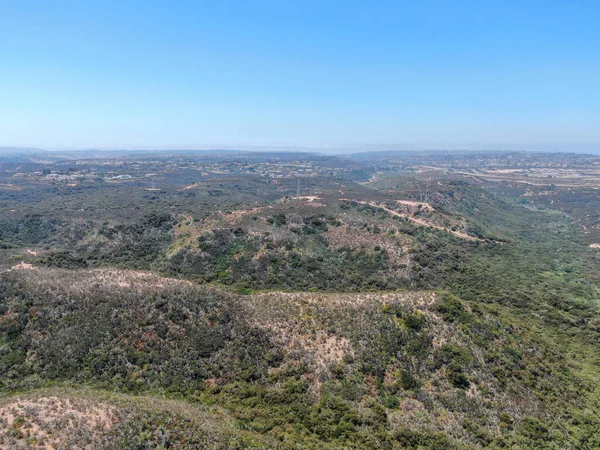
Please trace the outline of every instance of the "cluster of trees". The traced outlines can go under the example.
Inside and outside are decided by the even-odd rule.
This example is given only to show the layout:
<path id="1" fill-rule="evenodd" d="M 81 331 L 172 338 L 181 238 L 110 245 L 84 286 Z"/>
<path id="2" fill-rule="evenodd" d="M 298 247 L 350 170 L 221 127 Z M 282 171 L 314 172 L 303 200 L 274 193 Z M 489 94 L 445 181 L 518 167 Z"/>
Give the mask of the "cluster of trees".
<path id="1" fill-rule="evenodd" d="M 284 214 L 280 213 L 268 218 L 267 222 L 273 231 L 267 229 L 259 234 L 247 232 L 243 227 L 215 229 L 199 236 L 196 248 L 181 248 L 168 257 L 164 270 L 170 274 L 207 282 L 215 281 L 228 285 L 234 285 L 241 290 L 264 289 L 307 290 L 311 289 L 333 291 L 343 290 L 390 289 L 400 285 L 399 277 L 390 269 L 390 262 L 384 249 L 359 249 L 346 247 L 337 249 L 330 248 L 324 233 L 328 228 L 341 225 L 339 220 L 332 216 L 305 216 L 300 223 L 289 224 Z"/>

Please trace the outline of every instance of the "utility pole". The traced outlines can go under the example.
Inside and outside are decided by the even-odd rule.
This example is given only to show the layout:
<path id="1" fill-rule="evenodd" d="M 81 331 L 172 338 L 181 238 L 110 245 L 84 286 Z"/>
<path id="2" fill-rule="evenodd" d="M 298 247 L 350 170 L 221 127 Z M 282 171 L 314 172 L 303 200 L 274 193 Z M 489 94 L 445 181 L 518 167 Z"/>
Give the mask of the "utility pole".
<path id="1" fill-rule="evenodd" d="M 297 186 L 296 193 L 296 197 L 299 197 L 300 195 L 300 179 L 298 176 L 297 181 Z"/>

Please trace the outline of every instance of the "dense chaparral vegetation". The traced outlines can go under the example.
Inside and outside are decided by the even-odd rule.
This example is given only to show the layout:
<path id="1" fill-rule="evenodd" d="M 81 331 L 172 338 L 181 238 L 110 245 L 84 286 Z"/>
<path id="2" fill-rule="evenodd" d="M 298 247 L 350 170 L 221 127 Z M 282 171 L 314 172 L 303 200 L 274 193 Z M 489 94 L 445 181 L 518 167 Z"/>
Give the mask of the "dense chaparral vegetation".
<path id="1" fill-rule="evenodd" d="M 507 164 L 546 169 L 554 164 L 551 156 L 534 159 L 484 155 L 475 160 L 463 155 L 421 155 L 423 170 L 411 155 L 358 155 L 350 160 L 304 155 L 253 155 L 236 154 L 126 158 L 112 160 L 3 161 L 0 179 L 0 362 L 0 445 L 69 448 L 357 448 L 506 448 L 591 449 L 600 447 L 599 248 L 598 210 L 591 187 L 550 187 L 552 199 L 515 179 L 496 180 L 495 168 Z M 62 442 L 55 434 L 66 427 L 77 431 Z M 572 161 L 574 167 L 586 166 L 577 155 Z M 565 155 L 555 155 L 563 166 Z"/>

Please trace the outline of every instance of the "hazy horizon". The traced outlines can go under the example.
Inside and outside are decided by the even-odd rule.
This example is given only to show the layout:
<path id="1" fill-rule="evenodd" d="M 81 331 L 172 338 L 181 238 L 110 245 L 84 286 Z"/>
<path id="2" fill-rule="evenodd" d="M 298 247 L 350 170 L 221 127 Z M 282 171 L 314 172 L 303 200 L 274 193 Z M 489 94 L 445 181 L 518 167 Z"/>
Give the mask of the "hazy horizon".
<path id="1" fill-rule="evenodd" d="M 201 146 L 185 148 L 170 147 L 158 148 L 152 147 L 130 148 L 121 147 L 109 148 L 53 148 L 0 146 L 0 154 L 27 152 L 74 153 L 98 152 L 115 153 L 142 153 L 146 152 L 157 153 L 182 152 L 266 152 L 315 153 L 330 156 L 340 156 L 364 153 L 406 152 L 425 153 L 431 152 L 466 153 L 508 153 L 512 152 L 535 153 L 551 153 L 600 154 L 600 148 L 556 149 L 549 149 L 541 148 L 537 149 L 514 147 L 516 148 L 469 148 L 465 147 L 449 148 L 398 146 L 388 145 L 340 148 L 288 146 L 284 147 L 276 146 Z"/>

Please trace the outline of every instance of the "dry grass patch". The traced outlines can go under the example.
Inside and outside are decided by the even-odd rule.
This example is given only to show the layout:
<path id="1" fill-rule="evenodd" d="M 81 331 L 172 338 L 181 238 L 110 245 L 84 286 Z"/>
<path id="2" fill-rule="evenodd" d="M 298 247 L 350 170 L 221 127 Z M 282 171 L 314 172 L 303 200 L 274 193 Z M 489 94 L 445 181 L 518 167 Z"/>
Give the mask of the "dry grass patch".
<path id="1" fill-rule="evenodd" d="M 240 433 L 226 411 L 220 408 L 145 396 L 131 396 L 103 391 L 83 389 L 51 388 L 34 391 L 27 394 L 0 399 L 0 449 L 53 449 L 120 450 L 126 448 L 161 448 L 225 450 L 236 446 Z"/>
<path id="2" fill-rule="evenodd" d="M 42 449 L 71 448 L 91 449 L 96 448 L 118 419 L 115 407 L 81 398 L 69 398 L 53 396 L 36 397 L 21 397 L 6 401 L 0 407 L 0 442 L 4 448 L 25 448 Z"/>
<path id="3" fill-rule="evenodd" d="M 390 261 L 395 265 L 403 265 L 408 267 L 411 261 L 408 252 L 408 240 L 397 238 L 393 239 L 382 234 L 374 234 L 366 231 L 351 224 L 345 224 L 338 227 L 329 227 L 325 234 L 329 247 L 336 249 L 346 248 L 359 249 L 363 249 L 371 253 L 377 246 L 386 251 Z M 408 276 L 408 269 L 405 274 Z"/>
<path id="4" fill-rule="evenodd" d="M 342 361 L 345 356 L 354 356 L 356 352 L 351 340 L 346 336 L 329 331 L 333 324 L 345 324 L 350 331 L 354 327 L 366 327 L 370 312 L 379 310 L 386 305 L 400 303 L 425 312 L 435 303 L 436 298 L 434 292 L 383 292 L 354 294 L 334 293 L 294 293 L 270 292 L 241 297 L 241 301 L 246 305 L 250 320 L 254 324 L 273 333 L 273 339 L 284 348 L 287 354 L 293 358 L 308 362 L 317 374 L 327 372 L 332 364 Z"/>
<path id="5" fill-rule="evenodd" d="M 134 289 L 138 291 L 147 291 L 159 288 L 187 287 L 192 286 L 192 282 L 171 278 L 165 278 L 150 272 L 142 271 L 112 269 L 108 268 L 73 270 L 39 267 L 35 267 L 29 264 L 22 263 L 14 268 L 29 270 L 21 272 L 21 278 L 31 287 L 36 287 L 40 288 L 49 284 L 53 280 L 57 282 L 53 284 L 53 289 L 60 289 L 67 293 L 73 294 L 95 290 L 112 292 L 116 289 Z"/>

